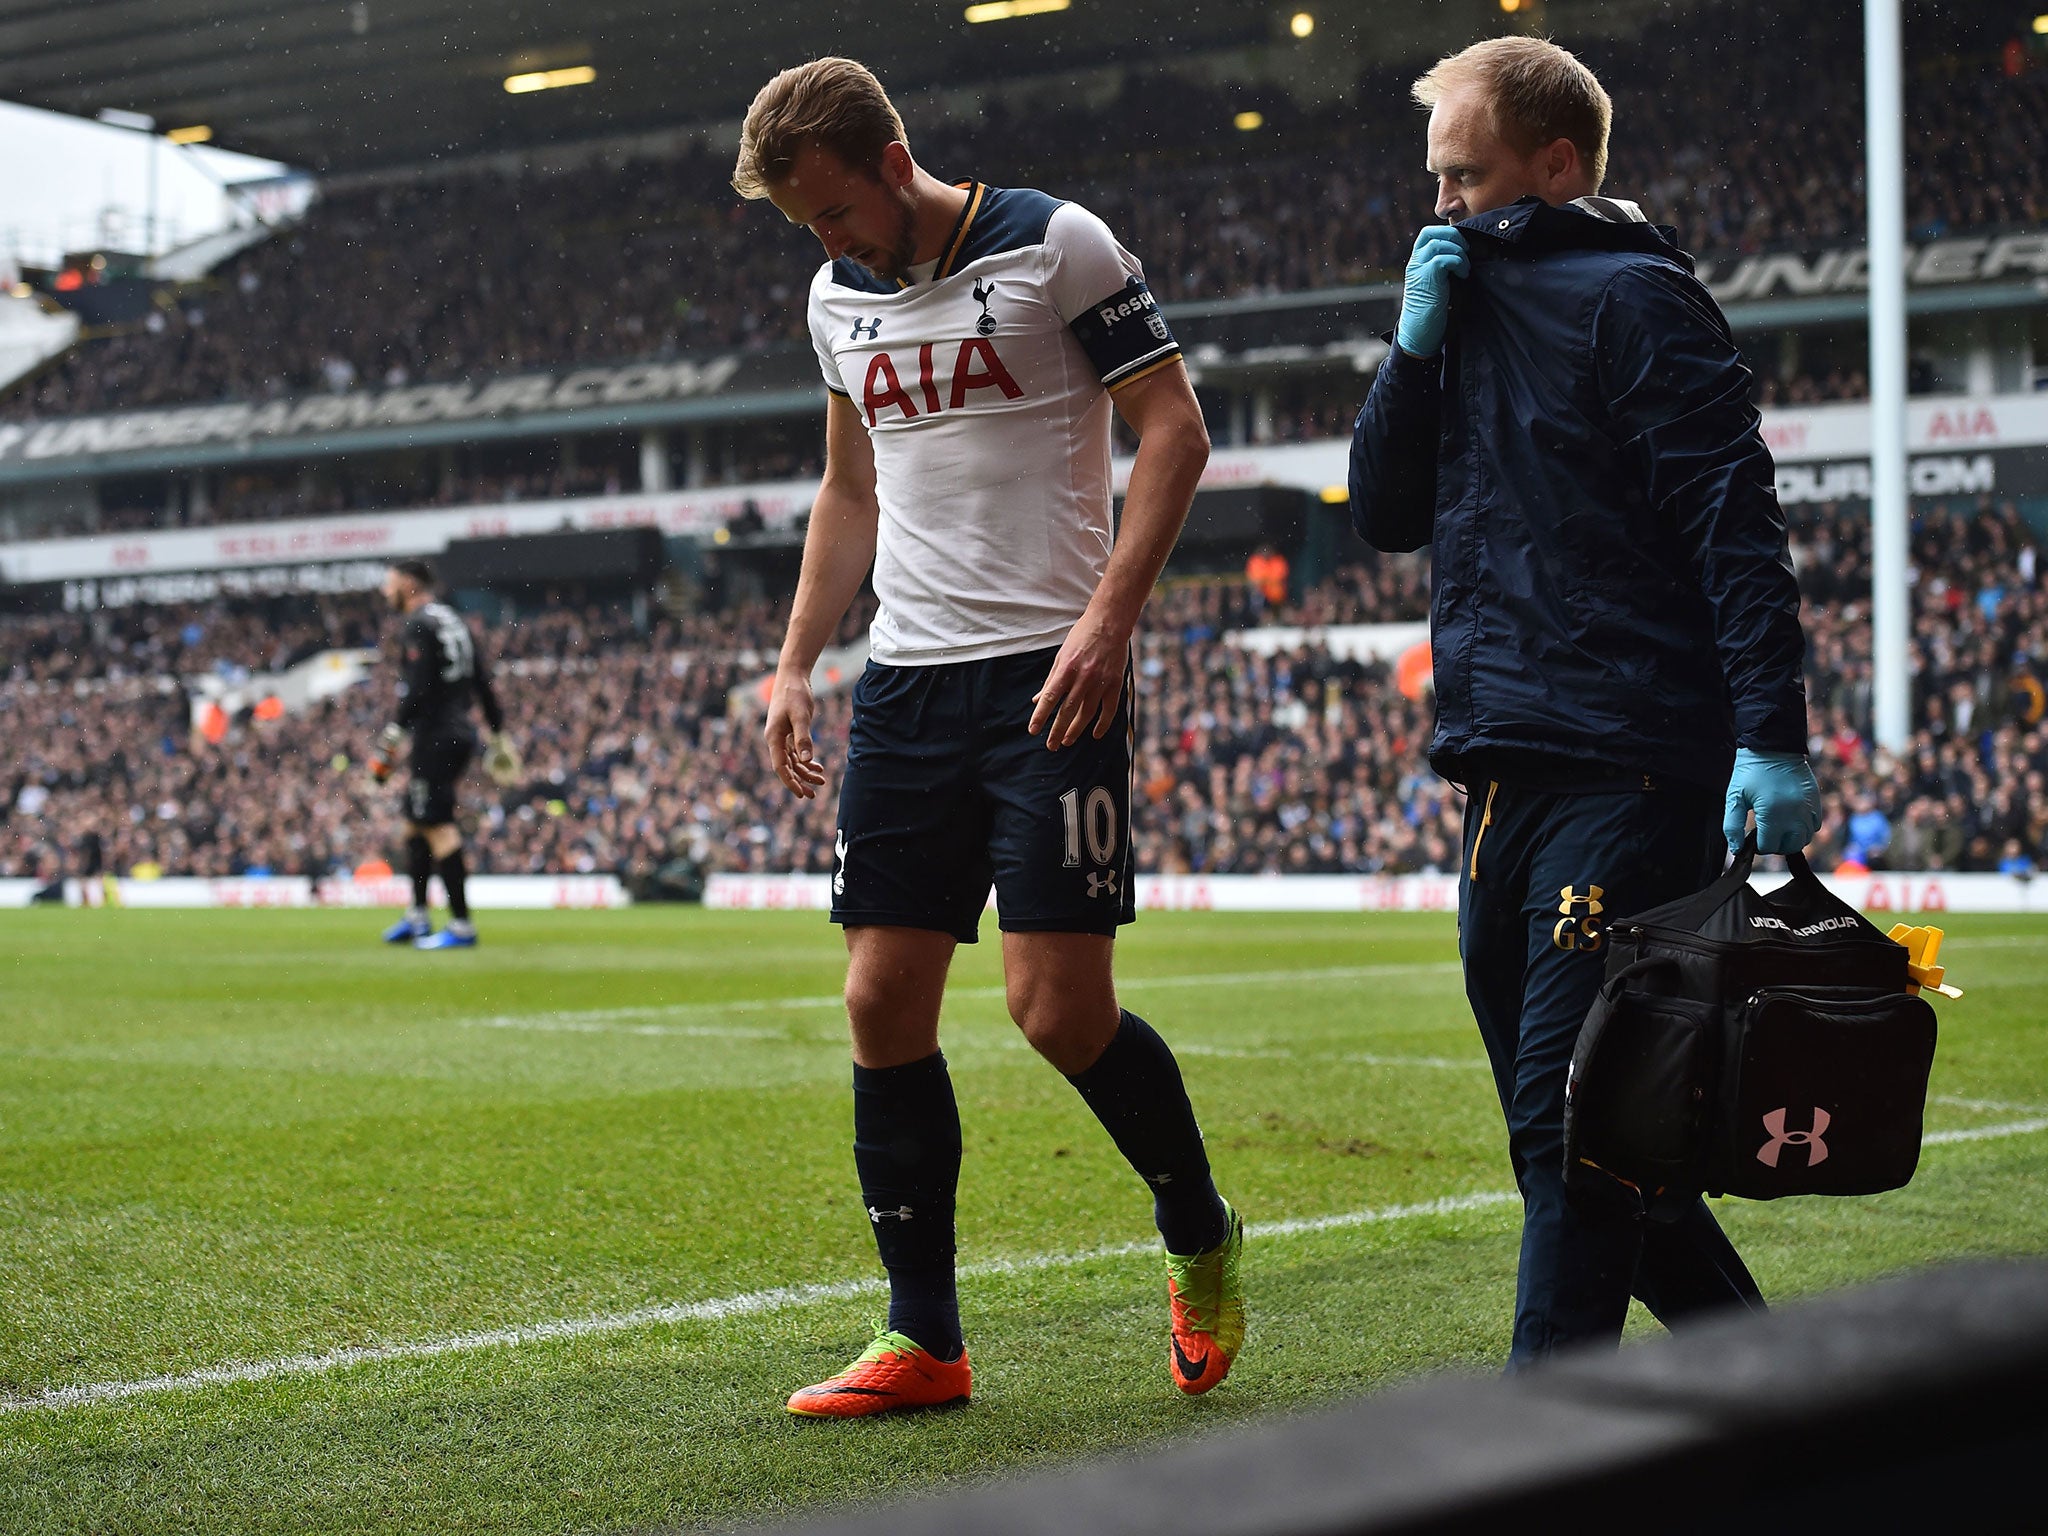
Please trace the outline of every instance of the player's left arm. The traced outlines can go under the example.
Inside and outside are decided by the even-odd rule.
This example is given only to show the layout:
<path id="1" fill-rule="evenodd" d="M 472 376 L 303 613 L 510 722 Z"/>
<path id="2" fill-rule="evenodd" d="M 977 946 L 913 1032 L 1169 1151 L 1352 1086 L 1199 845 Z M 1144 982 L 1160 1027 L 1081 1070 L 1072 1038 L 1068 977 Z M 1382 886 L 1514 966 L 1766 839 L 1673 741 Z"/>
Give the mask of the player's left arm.
<path id="1" fill-rule="evenodd" d="M 1036 699 L 1029 731 L 1047 730 L 1047 747 L 1056 749 L 1076 743 L 1088 729 L 1099 739 L 1111 730 L 1122 696 L 1130 644 L 1142 611 L 1180 534 L 1208 458 L 1210 443 L 1200 408 L 1184 364 L 1177 358 L 1112 392 L 1114 407 L 1140 440 L 1114 548 L 1091 602 L 1066 638 Z"/>
<path id="2" fill-rule="evenodd" d="M 438 641 L 430 627 L 408 616 L 401 629 L 401 665 L 395 710 L 391 719 L 379 732 L 367 761 L 372 778 L 382 784 L 396 769 L 399 752 L 407 731 L 416 723 L 433 680 L 443 661 Z"/>
<path id="3" fill-rule="evenodd" d="M 472 686 L 490 735 L 482 762 L 487 776 L 503 788 L 516 784 L 523 776 L 523 761 L 506 728 L 504 712 L 491 682 L 482 647 L 472 634 Z"/>
<path id="4" fill-rule="evenodd" d="M 1635 464 L 1650 504 L 1676 536 L 1712 612 L 1716 648 L 1734 708 L 1738 746 L 1769 753 L 1805 754 L 1807 720 L 1798 588 L 1789 557 L 1785 519 L 1776 497 L 1774 464 L 1749 397 L 1750 375 L 1713 300 L 1690 279 L 1650 266 L 1632 266 L 1615 275 L 1595 313 L 1594 348 L 1601 387 L 1611 420 Z"/>
<path id="5" fill-rule="evenodd" d="M 491 733 L 500 735 L 505 729 L 505 716 L 490 679 L 482 648 L 472 635 L 472 682 L 476 698 Z"/>
<path id="6" fill-rule="evenodd" d="M 1188 513 L 1210 449 L 1206 428 L 1177 343 L 1145 280 L 1142 267 L 1093 213 L 1066 203 L 1051 216 L 1043 248 L 1045 291 L 1140 444 L 1113 549 L 1093 598 L 1066 637 L 1035 700 L 1028 731 L 1046 731 L 1050 750 L 1072 745 L 1089 729 L 1100 739 L 1112 729 L 1122 696 L 1132 634 Z"/>
<path id="7" fill-rule="evenodd" d="M 415 725 L 444 662 L 438 638 L 430 625 L 409 614 L 404 623 L 401 638 L 401 664 L 396 707 L 390 725 L 401 732 Z"/>

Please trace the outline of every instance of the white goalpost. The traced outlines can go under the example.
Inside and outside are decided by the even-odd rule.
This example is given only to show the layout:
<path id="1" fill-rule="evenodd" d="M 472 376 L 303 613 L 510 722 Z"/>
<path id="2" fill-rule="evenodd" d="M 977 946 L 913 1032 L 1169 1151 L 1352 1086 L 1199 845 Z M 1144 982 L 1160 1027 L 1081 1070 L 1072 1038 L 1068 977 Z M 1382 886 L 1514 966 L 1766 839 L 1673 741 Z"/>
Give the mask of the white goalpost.
<path id="1" fill-rule="evenodd" d="M 1902 55 L 1899 0 L 1865 0 L 1866 84 L 1866 188 L 1869 264 L 1869 369 L 1872 464 L 1872 591 L 1874 727 L 1877 744 L 1893 752 L 1902 751 L 1910 735 L 1911 672 L 1908 555 L 1906 248 L 1903 149 Z"/>

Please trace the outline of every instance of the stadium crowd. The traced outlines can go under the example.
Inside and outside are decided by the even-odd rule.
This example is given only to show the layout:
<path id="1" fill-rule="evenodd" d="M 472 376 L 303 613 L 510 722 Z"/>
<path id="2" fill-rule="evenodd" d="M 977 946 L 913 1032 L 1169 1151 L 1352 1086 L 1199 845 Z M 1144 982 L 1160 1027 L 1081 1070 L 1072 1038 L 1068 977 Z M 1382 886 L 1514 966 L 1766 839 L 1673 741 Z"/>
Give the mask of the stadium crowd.
<path id="1" fill-rule="evenodd" d="M 86 344 L 0 405 L 12 417 L 43 417 L 198 400 L 256 399 L 724 349 L 803 344 L 803 291 L 817 256 L 809 238 L 730 192 L 728 150 L 699 143 L 670 158 L 590 162 L 547 172 L 460 171 L 333 192 L 298 226 L 163 301 L 141 328 Z M 911 138 L 923 162 L 942 173 L 1048 187 L 1092 205 L 1145 260 L 1156 291 L 1170 301 L 1316 289 L 1396 277 L 1430 208 L 1429 184 L 1408 149 L 1417 135 L 1406 70 L 1370 69 L 1344 104 L 1311 112 L 1280 97 L 1139 67 L 1109 103 L 990 99 L 978 120 L 912 121 Z M 1699 254 L 1861 239 L 1860 48 L 1851 11 L 1737 0 L 1660 17 L 1634 40 L 1586 39 L 1585 57 L 1616 89 L 1617 133 L 1608 190 L 1639 199 Z M 2048 160 L 2025 147 L 2048 141 L 2048 71 L 2002 73 L 1993 34 L 1928 16 L 1944 35 L 1915 45 L 1922 65 L 1909 82 L 1909 222 L 1916 236 L 2048 222 Z M 1240 133 L 1232 119 L 1249 108 L 1264 114 L 1258 130 Z"/>
<path id="2" fill-rule="evenodd" d="M 390 643 L 396 626 L 367 595 L 0 618 L 0 728 L 16 746 L 0 796 L 0 875 L 338 873 L 392 857 L 399 847 L 398 795 L 368 783 L 361 759 L 389 709 L 392 669 L 302 714 L 238 719 L 217 743 L 193 730 L 192 674 L 241 679 L 329 647 Z M 1137 861 L 1148 872 L 1447 872 L 1456 866 L 1462 802 L 1424 763 L 1431 703 L 1403 692 L 1388 663 L 1345 660 L 1312 639 L 1265 656 L 1238 642 L 1255 626 L 1413 620 L 1426 612 L 1427 564 L 1420 556 L 1362 560 L 1276 605 L 1235 577 L 1169 583 L 1155 598 L 1140 636 Z M 484 650 L 526 760 L 527 782 L 503 793 L 472 781 L 475 868 L 496 872 L 614 872 L 643 885 L 664 871 L 830 869 L 833 799 L 797 804 L 761 765 L 755 718 L 731 697 L 773 665 L 787 599 L 661 617 L 643 634 L 616 605 L 563 606 L 484 629 Z M 1930 869 L 2031 869 L 2048 859 L 2048 728 L 2041 723 L 2048 626 L 2037 535 L 2010 504 L 1924 510 L 1914 529 L 1918 730 L 1898 758 L 1871 748 L 1867 519 L 1829 506 L 1795 517 L 1792 547 L 1805 598 L 1813 753 L 1828 805 L 1817 864 Z M 827 764 L 843 759 L 845 699 L 827 695 L 816 731 Z M 841 627 L 841 641 L 859 634 L 872 610 L 864 600 Z"/>
<path id="3" fill-rule="evenodd" d="M 165 496 L 166 481 L 126 482 L 115 496 L 103 490 L 98 506 L 39 511 L 31 520 L 0 512 L 0 541 L 88 536 L 386 511 L 412 511 L 631 494 L 640 492 L 640 465 L 617 462 L 524 469 L 483 465 L 439 471 L 342 457 L 305 465 L 303 474 L 238 467 L 215 474 L 206 500 Z M 737 445 L 722 439 L 707 485 L 745 487 L 783 479 L 816 478 L 823 471 L 823 412 L 815 420 L 788 424 L 781 442 L 753 451 L 737 451 Z M 1300 434 L 1291 415 L 1275 436 L 1282 441 L 1301 435 L 1331 436 L 1347 428 L 1349 413 L 1323 406 L 1311 419 L 1327 429 Z"/>
<path id="4" fill-rule="evenodd" d="M 305 466 L 305 473 L 240 467 L 218 474 L 204 503 L 187 495 L 167 501 L 162 484 L 124 486 L 125 499 L 103 494 L 98 506 L 39 511 L 31 521 L 0 512 L 0 543 L 391 511 L 411 511 L 630 494 L 640 491 L 638 462 L 521 469 L 488 466 L 377 471 L 345 456 Z M 1349 435 L 1361 393 L 1355 376 L 1337 374 L 1300 381 L 1273 390 L 1272 414 L 1262 423 L 1248 427 L 1227 412 L 1211 423 L 1212 442 L 1219 447 L 1325 440 Z M 706 484 L 729 489 L 788 479 L 815 478 L 823 472 L 823 415 L 811 421 L 780 423 L 779 442 L 748 450 L 738 440 L 758 436 L 759 430 L 722 437 Z M 1760 406 L 1790 406 L 1863 398 L 1868 392 L 1862 370 L 1836 369 L 1823 374 L 1775 374 L 1753 357 L 1753 396 Z M 1135 452 L 1136 438 L 1120 420 L 1114 426 L 1117 452 Z"/>

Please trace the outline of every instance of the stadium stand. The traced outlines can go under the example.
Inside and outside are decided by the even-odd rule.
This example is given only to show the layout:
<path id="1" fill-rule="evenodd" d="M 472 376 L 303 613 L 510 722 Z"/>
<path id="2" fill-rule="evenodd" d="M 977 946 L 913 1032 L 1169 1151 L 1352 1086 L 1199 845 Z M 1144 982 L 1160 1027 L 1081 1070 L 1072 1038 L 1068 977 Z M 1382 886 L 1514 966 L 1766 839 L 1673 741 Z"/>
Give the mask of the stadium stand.
<path id="1" fill-rule="evenodd" d="M 271 672 L 322 649 L 387 644 L 395 628 L 367 595 L 11 617 L 0 621 L 0 729 L 19 745 L 0 809 L 0 875 L 332 873 L 392 855 L 399 845 L 396 797 L 364 782 L 359 758 L 388 712 L 390 670 L 302 715 L 237 719 L 217 745 L 192 732 L 187 678 Z M 1347 661 L 1312 643 L 1264 656 L 1230 642 L 1258 624 L 1323 625 L 1414 620 L 1425 614 L 1427 571 L 1421 556 L 1352 563 L 1274 611 L 1234 575 L 1162 587 L 1141 634 L 1138 866 L 1155 872 L 1405 872 L 1455 869 L 1463 803 L 1424 763 L 1431 704 L 1402 694 L 1385 664 Z M 636 630 L 619 605 L 560 606 L 486 628 L 484 644 L 527 756 L 528 782 L 492 799 L 472 851 L 480 871 L 615 873 L 639 885 L 677 860 L 703 871 L 830 870 L 833 799 L 795 804 L 761 766 L 752 719 L 729 708 L 731 691 L 773 665 L 787 598 L 777 603 L 735 601 Z M 1825 504 L 1795 517 L 1792 548 L 1805 596 L 1813 747 L 1828 807 L 1814 862 L 1821 867 L 2028 871 L 2048 861 L 2048 744 L 2039 682 L 2048 670 L 2048 610 L 2036 533 L 2010 503 L 1931 508 L 1914 528 L 1918 731 L 1897 760 L 1871 748 L 1867 520 Z M 816 733 L 828 764 L 843 757 L 844 699 L 826 698 Z M 850 613 L 839 638 L 857 637 L 872 610 Z"/>
<path id="2" fill-rule="evenodd" d="M 600 361 L 803 344 L 801 295 L 816 254 L 805 237 L 742 205 L 726 185 L 728 154 L 699 145 L 673 158 L 590 163 L 557 172 L 485 170 L 332 192 L 300 229 L 245 253 L 152 312 L 144 326 L 88 343 L 0 404 L 15 419 L 214 399 L 247 400 Z M 992 103 L 978 122 L 912 122 L 921 158 L 942 172 L 1055 188 L 1092 205 L 1143 258 L 1163 299 L 1186 300 L 1331 288 L 1395 277 L 1429 208 L 1404 69 L 1364 73 L 1347 103 L 1320 113 L 1261 99 L 1265 125 L 1253 136 L 1231 126 L 1245 93 L 1133 69 L 1121 97 L 1088 111 L 1067 102 Z M 1608 189 L 1637 197 L 1694 252 L 1728 254 L 1861 238 L 1860 177 L 1860 58 L 1851 13 L 1741 2 L 1655 21 L 1637 39 L 1588 42 L 1586 57 L 1616 89 L 1620 122 Z M 1990 48 L 1929 57 L 1911 82 L 1909 224 L 1917 238 L 2048 222 L 2048 164 L 2026 147 L 2048 140 L 2048 73 L 2003 74 Z M 1695 74 L 1688 61 L 1707 53 L 1746 61 Z M 1858 383 L 1848 376 L 1812 386 L 1835 399 Z"/>
<path id="3" fill-rule="evenodd" d="M 141 532 L 159 528 L 227 525 L 367 512 L 477 506 L 619 494 L 637 489 L 638 469 L 623 446 L 598 461 L 564 466 L 550 444 L 542 444 L 537 456 L 556 461 L 531 468 L 421 464 L 410 473 L 393 473 L 388 465 L 356 466 L 345 459 L 327 461 L 317 476 L 247 464 L 223 473 L 213 494 L 202 507 L 188 498 L 167 512 L 162 492 L 152 485 L 127 487 L 133 494 L 124 500 L 120 488 L 104 489 L 92 511 L 45 515 L 30 531 L 0 517 L 0 542 Z M 1347 380 L 1294 383 L 1278 392 L 1269 442 L 1306 442 L 1347 436 L 1356 412 L 1358 387 Z M 807 421 L 787 435 L 796 441 L 735 442 L 709 481 L 723 487 L 819 476 L 823 467 L 822 425 Z M 1861 369 L 1785 375 L 1759 368 L 1753 393 L 1760 406 L 1794 406 L 1866 398 L 1867 384 Z M 1226 446 L 1234 434 L 1219 422 L 1212 436 Z M 1127 453 L 1136 445 L 1119 429 L 1118 448 Z M 586 460 L 593 455 L 587 440 L 581 446 Z"/>
<path id="4" fill-rule="evenodd" d="M 235 94 L 279 135 L 242 145 L 237 119 L 210 115 L 236 146 L 275 152 L 328 178 L 303 220 L 0 392 L 0 878 L 34 880 L 36 901 L 129 899 L 97 876 L 260 878 L 192 894 L 251 906 L 287 883 L 262 877 L 363 875 L 319 901 L 402 899 L 402 796 L 364 761 L 392 703 L 398 621 L 364 585 L 393 551 L 530 546 L 624 526 L 672 563 L 608 587 L 508 581 L 455 596 L 475 628 L 524 761 L 522 781 L 501 788 L 472 771 L 460 801 L 470 869 L 480 875 L 617 875 L 636 900 L 690 900 L 718 873 L 826 875 L 848 730 L 845 696 L 826 692 L 814 731 L 831 780 L 817 801 L 795 801 L 763 764 L 750 697 L 782 641 L 809 487 L 822 468 L 822 414 L 801 300 L 816 243 L 727 186 L 732 90 L 759 72 L 711 44 L 721 9 L 649 1 L 599 9 L 606 91 L 637 65 L 660 80 L 640 98 L 560 91 L 506 107 L 490 74 L 484 31 L 516 12 L 464 0 L 290 8 L 243 5 L 250 29 L 128 15 L 103 77 L 77 49 L 24 49 L 25 63 L 74 91 L 162 91 L 243 73 Z M 1434 704 L 1403 648 L 1429 612 L 1427 555 L 1374 556 L 1343 528 L 1341 446 L 1379 356 L 1415 227 L 1431 218 L 1419 114 L 1406 98 L 1421 61 L 1351 72 L 1357 59 L 1421 49 L 1429 27 L 1544 29 L 1603 11 L 1625 35 L 1566 38 L 1616 88 L 1618 137 L 1608 191 L 1638 199 L 1712 262 L 1763 408 L 1868 397 L 1857 281 L 1835 282 L 1863 247 L 1861 43 L 1855 10 L 1770 0 L 1553 0 L 1433 18 L 1374 0 L 1348 33 L 1329 3 L 1311 44 L 1282 42 L 1288 7 L 1074 7 L 1126 35 L 1105 54 L 1042 53 L 934 25 L 903 61 L 918 156 L 939 172 L 1044 187 L 1088 204 L 1142 257 L 1194 364 L 1218 470 L 1136 640 L 1135 863 L 1140 872 L 1235 875 L 1455 875 L 1465 798 L 1427 763 Z M 2048 1266 L 1989 1266 L 1928 1276 L 1506 1380 L 1456 1374 L 1198 1445 L 804 1517 L 792 1532 L 2032 1526 L 2039 1499 L 2026 1470 L 2047 1434 Z M 1768 414 L 1808 634 L 1809 744 L 1825 797 L 1815 868 L 2033 873 L 2048 864 L 2048 41 L 1996 0 L 1908 6 L 1908 227 L 1916 247 L 1962 235 L 2026 244 L 2010 269 L 1981 261 L 1966 277 L 1915 273 L 1911 642 L 1916 728 L 1894 754 L 1874 745 L 1868 456 L 1886 425 L 1855 408 Z M 247 1149 L 235 1123 L 280 1060 L 222 1037 L 217 1062 L 237 1074 L 215 1117 L 175 1106 L 161 1132 L 109 1052 L 205 1109 L 205 1051 L 60 1041 L 34 1086 L 70 1070 L 91 1096 L 82 1116 L 54 1091 L 45 1118 L 69 1116 L 106 1143 L 92 1105 L 119 1100 L 139 1194 L 120 1157 L 71 1159 L 98 1175 L 24 1188 L 51 1209 L 68 1200 L 89 1228 L 25 1227 L 24 1263 L 113 1271 L 127 1220 L 157 1262 L 133 1266 L 135 1364 L 95 1365 L 88 1327 L 47 1372 L 10 1365 L 0 1398 L 122 1392 L 124 1374 L 191 1398 L 182 1440 L 213 1411 L 180 1382 L 267 1373 L 275 1351 L 180 1337 L 185 1285 L 265 1322 L 294 1362 L 395 1360 L 491 1337 L 477 1211 L 531 1214 L 519 1168 L 447 1160 L 461 1128 L 379 1091 L 359 1139 L 314 1085 L 315 1133 L 259 1115 Z M 682 1312 L 722 1311 L 716 1296 L 816 1279 L 735 1231 L 717 1178 L 699 1179 L 697 1211 L 656 1187 L 647 1204 L 672 1228 L 643 1246 L 664 1272 L 652 1283 L 595 1252 L 570 1220 L 496 1222 L 523 1341 L 672 1296 Z M 1266 1212 L 1289 1231 L 1425 1217 L 1424 1241 L 1467 1291 L 1509 1247 L 1464 1214 L 1513 1199 L 1449 1170 L 1439 1079 L 1485 1095 L 1478 1058 L 1412 1058 L 1428 1068 L 1427 1115 L 1405 1132 L 1440 1182 L 1386 1183 L 1402 1146 L 1383 1128 L 1346 1125 L 1298 1165 L 1369 1193 Z M 313 1521 L 461 1524 L 473 1495 L 438 1492 L 407 1422 L 357 1414 L 341 1477 L 308 1474 L 287 1423 L 267 1508 L 288 1493 Z M 353 1218 L 389 1184 L 377 1161 L 435 1165 L 416 1209 L 391 1207 L 427 1254 L 403 1316 L 326 1302 L 317 1253 L 339 1231 L 352 1263 L 375 1228 Z M 644 361 L 721 381 L 634 401 L 595 386 L 506 412 L 371 419 L 372 399 L 416 384 L 553 384 Z M 1915 1194 L 1921 1205 L 1834 1221 L 1861 1268 L 1925 1258 L 1935 1241 L 1887 1244 L 1956 1190 L 1966 1225 L 2020 1164 L 1972 1164 Z M 166 421 L 77 420 L 222 401 L 333 408 L 332 424 L 121 446 Z M 1930 1145 L 2040 1129 L 1994 1063 L 1947 1101 L 2030 1120 L 1986 1127 L 1944 1118 Z M 1359 1381 L 1485 1338 L 1463 1323 L 1402 1332 L 1391 1309 Z M 583 996 L 572 974 L 518 1007 L 704 1006 L 667 953 L 642 997 Z M 290 708 L 265 696 L 287 670 L 335 653 L 369 657 L 367 681 Z M 796 18 L 741 15 L 765 50 L 876 35 L 813 6 Z M 741 1099 L 620 1076 L 640 1096 L 661 1095 L 732 1143 L 741 1176 L 762 1164 L 715 1121 Z M 253 1011 L 335 1082 L 316 1009 Z M 1778 1233 L 1794 1292 L 1836 1278 L 1810 1227 Z M 635 1150 L 593 1143 L 584 1180 L 539 1168 L 589 1208 Z M 147 922 L 64 922 L 61 947 L 103 959 Z M 1728 272 L 1747 257 L 1830 266 L 1825 286 L 1806 272 L 1738 294 Z M 684 1519 L 633 1465 L 612 1485 L 640 1484 L 613 1524 Z M 801 1499 L 846 1495 L 768 1475 L 747 1518 L 781 1518 Z M 1262 593 L 1244 565 L 1280 525 L 1293 586 Z M 216 1273 L 195 1244 L 221 1225 L 266 1267 Z M 687 64 L 651 45 L 630 61 L 613 11 L 643 12 Z M 523 1510 L 603 1486 L 510 1475 Z M 1364 661 L 1330 631 L 1397 624 L 1412 631 Z M 603 1117 L 574 1062 L 565 1125 L 578 1135 Z M 144 1033 L 164 1036 L 156 971 L 134 984 Z M 588 1394 L 608 1435 L 630 1444 L 633 1407 Z M 404 1024 L 396 1051 L 447 1052 L 404 1021 L 405 995 L 375 1008 Z M 159 1511 L 156 1474 L 98 1478 Z M 473 1095 L 497 1126 L 533 1118 L 496 1090 Z M 381 918 L 334 919 L 370 963 Z M 64 1476 L 30 1478 L 38 1509 L 64 1510 Z M 835 637 L 856 644 L 874 612 L 864 593 Z M 436 77 L 378 69 L 448 48 Z M 466 1226 L 451 1247 L 425 1223 L 447 1206 Z M 837 1219 L 799 1199 L 788 1235 Z M 85 995 L 102 1025 L 132 1035 L 120 1009 Z M 454 1436 L 470 1484 L 493 1471 Z M 67 7 L 31 6 L 45 30 L 69 24 Z M 205 954 L 199 1005 L 225 995 Z M 771 893 L 825 882 L 735 881 Z"/>
<path id="5" fill-rule="evenodd" d="M 29 534 L 0 517 L 0 541 L 142 532 L 152 529 L 250 523 L 364 512 L 442 508 L 615 495 L 636 489 L 637 465 L 626 465 L 623 449 L 603 462 L 566 466 L 557 461 L 542 467 L 476 467 L 444 473 L 432 464 L 413 474 L 392 474 L 384 467 L 357 468 L 345 460 L 327 462 L 317 479 L 252 465 L 222 474 L 217 495 L 202 508 L 188 502 L 167 513 L 162 495 L 138 494 L 126 502 L 105 492 L 89 516 L 78 512 L 44 518 Z M 810 445 L 800 451 L 772 441 L 730 454 L 716 478 L 717 484 L 743 486 L 767 480 L 818 476 L 822 472 L 823 430 L 812 425 L 803 435 Z M 1348 430 L 1348 411 L 1329 407 L 1289 422 L 1285 441 Z"/>

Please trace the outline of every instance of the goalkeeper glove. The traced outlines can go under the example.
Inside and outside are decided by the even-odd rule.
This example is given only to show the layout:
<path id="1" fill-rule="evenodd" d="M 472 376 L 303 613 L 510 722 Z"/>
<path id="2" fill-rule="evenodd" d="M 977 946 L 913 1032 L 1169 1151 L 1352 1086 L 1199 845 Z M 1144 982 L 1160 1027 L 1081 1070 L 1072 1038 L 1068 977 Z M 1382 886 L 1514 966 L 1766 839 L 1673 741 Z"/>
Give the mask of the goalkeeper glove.
<path id="1" fill-rule="evenodd" d="M 380 732 L 368 760 L 369 770 L 373 778 L 380 784 L 389 779 L 395 769 L 398 749 L 403 740 L 403 730 L 396 724 L 387 724 Z"/>
<path id="2" fill-rule="evenodd" d="M 523 763 L 507 732 L 499 731 L 490 738 L 484 758 L 484 767 L 487 774 L 498 786 L 507 787 L 517 784 L 523 776 Z"/>

